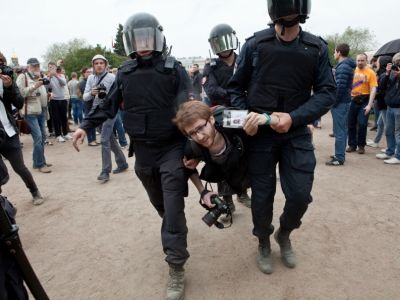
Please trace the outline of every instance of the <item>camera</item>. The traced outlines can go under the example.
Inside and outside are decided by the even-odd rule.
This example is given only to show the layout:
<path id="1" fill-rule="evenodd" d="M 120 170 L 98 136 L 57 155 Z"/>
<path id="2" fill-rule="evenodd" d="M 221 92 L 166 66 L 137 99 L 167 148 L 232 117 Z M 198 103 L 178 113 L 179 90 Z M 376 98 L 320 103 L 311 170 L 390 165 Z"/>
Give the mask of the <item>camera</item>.
<path id="1" fill-rule="evenodd" d="M 45 78 L 40 78 L 39 81 L 40 81 L 44 84 L 42 85 L 49 85 L 50 83 L 49 79 Z"/>
<path id="2" fill-rule="evenodd" d="M 396 64 L 394 64 L 393 66 L 392 64 L 391 70 L 394 71 L 400 71 L 400 65 Z"/>
<path id="3" fill-rule="evenodd" d="M 0 75 L 5 75 L 11 77 L 9 78 L 13 78 L 13 69 L 10 67 L 6 65 L 2 64 L 1 66 L 0 64 Z"/>
<path id="4" fill-rule="evenodd" d="M 219 228 L 218 218 L 223 214 L 231 215 L 231 212 L 229 207 L 227 203 L 216 195 L 211 196 L 211 203 L 215 204 L 215 207 L 214 207 L 208 210 L 210 211 L 201 219 L 210 227 L 215 224 Z"/>
<path id="5" fill-rule="evenodd" d="M 103 83 L 100 83 L 96 88 L 98 91 L 98 96 L 100 99 L 104 99 L 106 97 L 107 93 L 106 91 L 107 89 Z"/>

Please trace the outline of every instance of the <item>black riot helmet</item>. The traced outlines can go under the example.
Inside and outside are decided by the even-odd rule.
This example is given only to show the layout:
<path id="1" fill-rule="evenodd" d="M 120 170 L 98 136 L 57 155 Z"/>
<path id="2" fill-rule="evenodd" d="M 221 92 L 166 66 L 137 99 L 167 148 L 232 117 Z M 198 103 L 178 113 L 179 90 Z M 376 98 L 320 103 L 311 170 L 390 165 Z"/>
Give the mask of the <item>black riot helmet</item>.
<path id="1" fill-rule="evenodd" d="M 237 49 L 238 45 L 238 40 L 236 36 L 236 33 L 230 25 L 226 24 L 218 24 L 211 30 L 210 35 L 208 40 L 210 44 L 212 50 L 214 54 L 218 54 L 224 51 L 229 50 L 233 50 Z"/>
<path id="2" fill-rule="evenodd" d="M 138 51 L 155 51 L 161 53 L 163 52 L 166 46 L 165 38 L 163 33 L 163 29 L 156 18 L 152 15 L 147 13 L 138 13 L 131 16 L 126 22 L 123 28 L 123 39 L 126 55 L 133 57 Z"/>
<path id="3" fill-rule="evenodd" d="M 304 23 L 310 13 L 311 7 L 311 0 L 267 0 L 268 7 L 268 11 L 271 19 L 274 23 L 278 23 L 282 24 L 283 21 L 282 18 L 287 16 L 294 15 L 299 15 L 296 19 L 297 22 Z"/>

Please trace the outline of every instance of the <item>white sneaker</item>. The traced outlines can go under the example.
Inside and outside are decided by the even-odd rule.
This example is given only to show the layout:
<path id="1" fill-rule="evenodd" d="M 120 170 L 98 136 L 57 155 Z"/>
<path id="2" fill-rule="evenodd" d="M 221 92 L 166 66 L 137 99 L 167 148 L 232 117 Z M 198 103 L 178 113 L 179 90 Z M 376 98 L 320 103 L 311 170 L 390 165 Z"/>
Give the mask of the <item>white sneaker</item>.
<path id="1" fill-rule="evenodd" d="M 59 136 L 55 139 L 57 139 L 57 142 L 62 143 L 64 143 L 66 140 L 61 136 Z"/>
<path id="2" fill-rule="evenodd" d="M 383 153 L 386 153 L 387 148 L 386 150 L 386 148 L 384 149 L 379 150 Z"/>
<path id="3" fill-rule="evenodd" d="M 389 164 L 400 164 L 400 159 L 396 158 L 397 157 L 392 157 L 392 158 L 385 160 L 384 159 L 384 163 Z"/>
<path id="4" fill-rule="evenodd" d="M 389 159 L 393 156 L 390 156 L 385 153 L 379 153 L 381 154 L 376 154 L 376 158 L 381 159 Z"/>
<path id="5" fill-rule="evenodd" d="M 377 148 L 379 147 L 379 144 L 374 142 L 373 140 L 369 139 L 368 141 L 367 139 L 366 145 L 370 147 Z"/>
<path id="6" fill-rule="evenodd" d="M 69 133 L 66 135 L 62 137 L 66 140 L 71 140 L 72 138 L 72 137 Z"/>

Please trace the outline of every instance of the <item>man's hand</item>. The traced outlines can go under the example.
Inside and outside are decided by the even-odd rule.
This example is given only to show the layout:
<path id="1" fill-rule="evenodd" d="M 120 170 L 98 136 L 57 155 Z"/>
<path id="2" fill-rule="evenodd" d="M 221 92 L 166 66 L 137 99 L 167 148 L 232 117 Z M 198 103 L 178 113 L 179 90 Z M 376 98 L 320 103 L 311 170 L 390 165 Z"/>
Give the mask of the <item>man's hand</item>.
<path id="1" fill-rule="evenodd" d="M 82 144 L 85 137 L 86 137 L 86 133 L 83 129 L 79 128 L 74 132 L 73 137 L 72 139 L 74 148 L 79 152 L 80 150 L 78 146 Z"/>
<path id="2" fill-rule="evenodd" d="M 257 133 L 259 124 L 260 125 L 264 125 L 266 123 L 267 119 L 263 114 L 261 114 L 254 112 L 250 112 L 246 117 L 245 121 L 244 122 L 244 126 L 243 128 L 247 135 L 252 136 L 253 136 Z"/>
<path id="3" fill-rule="evenodd" d="M 43 85 L 43 81 L 40 80 L 40 81 L 35 82 L 34 87 L 34 89 L 38 89 L 39 87 Z"/>
<path id="4" fill-rule="evenodd" d="M 273 125 L 271 123 L 271 128 L 277 132 L 280 133 L 284 133 L 288 132 L 293 123 L 291 118 L 289 114 L 288 113 L 280 112 L 275 112 L 271 115 L 273 116 L 277 116 L 279 120 L 279 122 L 278 123 Z"/>
<path id="5" fill-rule="evenodd" d="M 183 159 L 183 162 L 186 168 L 194 170 L 194 168 L 195 170 L 200 161 L 196 159 L 193 159 L 187 160 L 185 156 Z"/>
<path id="6" fill-rule="evenodd" d="M 364 115 L 368 115 L 372 108 L 372 106 L 368 105 L 364 108 Z"/>
<path id="7" fill-rule="evenodd" d="M 96 96 L 98 95 L 99 91 L 97 88 L 92 88 L 91 93 L 91 95 L 95 97 Z"/>
<path id="8" fill-rule="evenodd" d="M 218 193 L 213 191 L 211 191 L 209 192 L 203 196 L 202 200 L 201 198 L 202 203 L 209 207 L 209 208 L 213 208 L 215 205 L 216 204 L 212 204 L 211 201 L 212 196 L 217 195 L 218 195 Z"/>
<path id="9" fill-rule="evenodd" d="M 10 77 L 6 75 L 0 75 L 0 77 L 3 82 L 4 87 L 8 88 L 9 87 L 12 85 L 12 81 L 11 77 Z"/>

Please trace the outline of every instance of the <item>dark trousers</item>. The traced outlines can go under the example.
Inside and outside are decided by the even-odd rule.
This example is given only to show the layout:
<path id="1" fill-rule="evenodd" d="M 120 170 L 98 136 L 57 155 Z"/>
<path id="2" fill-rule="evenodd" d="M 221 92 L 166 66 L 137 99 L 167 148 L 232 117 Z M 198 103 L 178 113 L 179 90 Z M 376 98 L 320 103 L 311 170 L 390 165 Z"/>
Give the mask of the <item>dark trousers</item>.
<path id="1" fill-rule="evenodd" d="M 6 158 L 10 163 L 13 169 L 21 178 L 31 193 L 38 190 L 37 186 L 33 178 L 31 173 L 25 165 L 18 135 L 14 135 L 13 137 L 7 139 L 5 143 L 0 147 L 0 154 Z"/>
<path id="2" fill-rule="evenodd" d="M 135 153 L 136 157 L 135 166 L 135 172 L 146 190 L 152 204 L 163 219 L 162 224 L 161 233 L 163 249 L 168 263 L 178 265 L 183 265 L 189 257 L 187 249 L 187 232 L 188 232 L 184 210 L 184 197 L 187 191 L 187 182 L 182 161 L 183 155 L 183 144 L 179 143 L 164 145 L 155 144 L 151 145 L 141 142 L 135 142 Z"/>
<path id="3" fill-rule="evenodd" d="M 369 114 L 365 115 L 365 110 L 364 110 L 368 103 L 368 100 L 358 104 L 352 101 L 350 106 L 348 118 L 348 142 L 349 146 L 356 148 L 358 146 L 365 147 L 366 143 L 368 120 Z"/>
<path id="4" fill-rule="evenodd" d="M 66 135 L 68 134 L 67 122 L 67 108 L 68 104 L 67 100 L 51 100 L 51 106 L 53 122 L 55 134 L 55 136 Z"/>
<path id="5" fill-rule="evenodd" d="M 311 135 L 307 128 L 299 128 L 294 132 L 283 134 L 275 134 L 266 132 L 258 134 L 249 140 L 248 151 L 249 172 L 251 189 L 252 189 L 251 206 L 254 227 L 253 234 L 258 237 L 264 238 L 272 234 L 274 229 L 272 225 L 274 196 L 276 192 L 276 166 L 279 161 L 279 170 L 281 186 L 286 199 L 284 210 L 280 217 L 280 225 L 283 230 L 291 230 L 300 227 L 302 218 L 312 200 L 311 192 L 314 176 L 314 172 L 316 161 L 311 140 Z"/>
<path id="6" fill-rule="evenodd" d="M 49 119 L 47 121 L 47 125 L 49 133 L 50 135 L 50 133 L 54 133 L 53 118 L 52 105 L 52 101 L 49 101 L 48 103 L 48 107 Z"/>
<path id="7" fill-rule="evenodd" d="M 87 129 L 87 137 L 88 143 L 90 143 L 94 141 L 96 141 L 96 129 L 94 128 L 89 128 L 91 129 Z M 91 110 L 93 105 L 93 100 L 89 100 L 84 102 L 84 108 L 83 106 L 85 116 L 87 116 Z"/>

